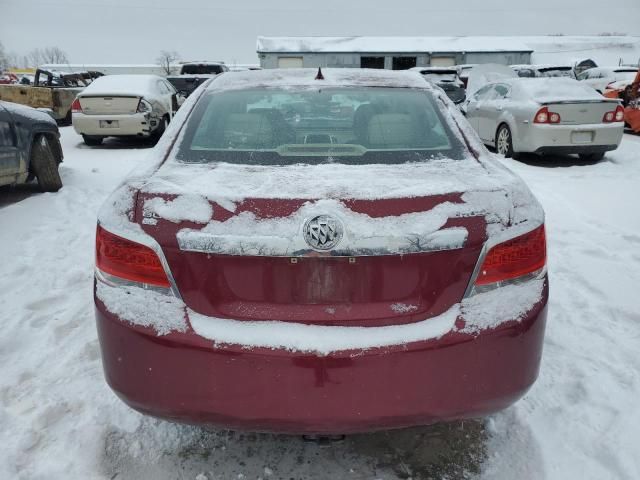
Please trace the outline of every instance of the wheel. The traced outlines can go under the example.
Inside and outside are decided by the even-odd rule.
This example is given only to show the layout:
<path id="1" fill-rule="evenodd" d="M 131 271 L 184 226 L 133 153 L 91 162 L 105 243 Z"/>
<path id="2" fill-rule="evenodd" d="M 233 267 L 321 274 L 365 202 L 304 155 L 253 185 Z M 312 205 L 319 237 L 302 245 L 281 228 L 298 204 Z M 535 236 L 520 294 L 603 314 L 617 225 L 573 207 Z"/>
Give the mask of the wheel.
<path id="1" fill-rule="evenodd" d="M 495 143 L 497 152 L 507 158 L 512 158 L 517 159 L 519 155 L 513 150 L 512 134 L 509 127 L 503 124 L 499 128 L 496 135 L 496 139 Z"/>
<path id="2" fill-rule="evenodd" d="M 603 159 L 605 155 L 604 151 L 599 153 L 581 154 L 579 154 L 579 156 L 580 160 L 586 162 L 597 162 Z"/>
<path id="3" fill-rule="evenodd" d="M 85 144 L 88 146 L 98 146 L 102 144 L 104 137 L 96 136 L 83 135 L 83 139 Z"/>
<path id="4" fill-rule="evenodd" d="M 168 127 L 169 125 L 169 118 L 166 116 L 164 116 L 161 121 L 160 124 L 156 130 L 152 133 L 150 138 L 154 142 L 158 142 L 161 137 Z"/>
<path id="5" fill-rule="evenodd" d="M 45 192 L 53 192 L 57 191 L 62 187 L 62 183 L 58 169 L 58 162 L 53 153 L 46 136 L 40 134 L 34 141 L 31 151 L 31 159 L 30 164 L 32 172 L 36 176 L 40 189 Z"/>

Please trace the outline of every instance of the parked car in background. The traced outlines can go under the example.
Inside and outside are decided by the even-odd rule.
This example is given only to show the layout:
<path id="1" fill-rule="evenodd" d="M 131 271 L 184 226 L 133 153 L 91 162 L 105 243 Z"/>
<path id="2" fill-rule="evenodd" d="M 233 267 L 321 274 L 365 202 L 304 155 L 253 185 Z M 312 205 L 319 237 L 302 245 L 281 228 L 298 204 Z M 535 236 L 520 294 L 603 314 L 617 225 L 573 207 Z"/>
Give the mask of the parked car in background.
<path id="1" fill-rule="evenodd" d="M 55 121 L 47 114 L 32 108 L 8 102 L 0 101 L 0 186 L 24 183 L 36 178 L 41 190 L 47 192 L 54 192 L 63 187 L 58 168 L 63 159 L 63 154 L 59 139 L 60 135 Z"/>
<path id="2" fill-rule="evenodd" d="M 414 73 L 352 69 L 293 69 L 219 74 L 190 97 L 167 132 L 167 142 L 107 200 L 99 214 L 96 241 L 95 298 L 97 325 L 106 380 L 123 401 L 142 412 L 176 421 L 218 425 L 226 428 L 316 434 L 335 434 L 400 427 L 485 415 L 507 407 L 523 395 L 537 378 L 542 351 L 548 293 L 543 210 L 521 179 L 498 163 L 466 128 L 464 118 L 441 91 Z"/>
<path id="3" fill-rule="evenodd" d="M 464 85 L 459 76 L 457 67 L 415 67 L 410 69 L 419 73 L 427 80 L 443 89 L 447 95 L 454 103 L 459 104 L 463 102 L 466 98 Z"/>
<path id="4" fill-rule="evenodd" d="M 610 84 L 621 81 L 625 81 L 632 82 L 638 72 L 638 68 L 630 67 L 595 67 L 587 70 L 578 75 L 577 79 L 592 87 L 599 93 L 603 93 Z"/>
<path id="5" fill-rule="evenodd" d="M 24 84 L 0 85 L 0 100 L 26 105 L 47 112 L 61 125 L 71 125 L 71 105 L 76 95 L 84 89 L 95 78 L 102 74 L 98 72 L 87 72 L 65 73 L 37 69 L 32 84 Z"/>
<path id="6" fill-rule="evenodd" d="M 229 71 L 229 68 L 222 62 L 216 62 L 204 61 L 202 62 L 185 62 L 181 63 L 180 75 L 217 75 Z"/>
<path id="7" fill-rule="evenodd" d="M 189 75 L 167 76 L 166 79 L 180 95 L 187 99 L 201 84 L 214 77 L 217 75 L 210 75 L 205 74 L 201 75 Z"/>
<path id="8" fill-rule="evenodd" d="M 517 73 L 519 77 L 527 78 L 546 77 L 562 77 L 575 78 L 574 67 L 567 65 L 528 65 L 511 65 L 511 68 Z"/>
<path id="9" fill-rule="evenodd" d="M 466 89 L 469 74 L 473 68 L 477 66 L 479 64 L 463 64 L 457 66 L 458 71 L 458 75 L 464 86 Z"/>
<path id="10" fill-rule="evenodd" d="M 577 154 L 585 160 L 597 160 L 602 158 L 606 152 L 617 148 L 622 140 L 624 110 L 618 101 L 604 98 L 594 90 L 580 82 L 567 78 L 506 78 L 496 82 L 488 83 L 469 98 L 463 109 L 470 123 L 485 144 L 495 147 L 499 153 L 509 157 L 514 157 L 523 152 L 546 154 Z"/>
<path id="11" fill-rule="evenodd" d="M 76 132 L 82 135 L 85 143 L 91 146 L 100 145 L 105 137 L 133 137 L 158 139 L 166 129 L 181 102 L 181 98 L 173 86 L 164 78 L 154 75 L 111 75 L 98 78 L 93 83 L 77 96 L 73 103 L 73 125 Z"/>
<path id="12" fill-rule="evenodd" d="M 614 82 L 608 85 L 603 95 L 608 98 L 617 99 L 621 101 L 624 108 L 624 119 L 626 124 L 633 132 L 640 133 L 640 71 L 638 71 L 633 79 Z"/>

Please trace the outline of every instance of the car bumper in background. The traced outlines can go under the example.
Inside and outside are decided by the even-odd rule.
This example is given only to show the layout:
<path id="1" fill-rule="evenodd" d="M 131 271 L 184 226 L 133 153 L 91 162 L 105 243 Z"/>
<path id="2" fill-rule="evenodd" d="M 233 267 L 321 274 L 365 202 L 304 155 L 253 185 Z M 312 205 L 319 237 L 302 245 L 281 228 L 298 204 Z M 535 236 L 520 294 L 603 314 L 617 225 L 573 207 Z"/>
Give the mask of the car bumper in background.
<path id="1" fill-rule="evenodd" d="M 139 113 L 128 115 L 89 115 L 82 113 L 73 113 L 72 120 L 73 125 L 76 132 L 83 135 L 98 136 L 149 136 L 158 125 L 158 121 L 150 116 L 149 114 Z"/>
<path id="2" fill-rule="evenodd" d="M 546 318 L 547 287 L 542 298 L 523 319 L 506 323 L 475 335 L 452 331 L 440 338 L 405 345 L 354 352 L 340 352 L 322 356 L 306 353 L 236 346 L 217 346 L 191 331 L 158 336 L 153 330 L 121 322 L 97 300 L 96 315 L 106 379 L 113 390 L 130 406 L 146 414 L 177 421 L 256 431 L 327 434 L 348 433 L 428 424 L 446 420 L 482 416 L 505 408 L 521 397 L 537 378 L 541 356 Z"/>
<path id="3" fill-rule="evenodd" d="M 610 124 L 558 125 L 528 125 L 522 128 L 520 137 L 516 147 L 519 152 L 551 153 L 565 154 L 596 153 L 615 150 L 621 142 L 625 130 L 621 122 Z"/>

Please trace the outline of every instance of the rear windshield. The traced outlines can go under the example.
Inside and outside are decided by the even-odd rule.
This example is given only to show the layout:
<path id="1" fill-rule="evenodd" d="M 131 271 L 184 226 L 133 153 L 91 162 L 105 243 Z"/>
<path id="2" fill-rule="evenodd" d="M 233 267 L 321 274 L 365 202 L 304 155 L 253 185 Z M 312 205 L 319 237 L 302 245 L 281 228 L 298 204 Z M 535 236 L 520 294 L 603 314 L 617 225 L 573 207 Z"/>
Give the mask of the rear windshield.
<path id="1" fill-rule="evenodd" d="M 453 134 L 430 92 L 416 89 L 398 88 L 345 88 L 328 89 L 276 88 L 228 91 L 220 93 L 212 92 L 204 95 L 187 121 L 185 134 L 178 148 L 177 157 L 181 161 L 202 163 L 215 162 L 286 165 L 300 163 L 323 163 L 334 162 L 358 164 L 379 163 L 399 163 L 440 158 L 462 159 L 467 153 L 461 141 Z"/>

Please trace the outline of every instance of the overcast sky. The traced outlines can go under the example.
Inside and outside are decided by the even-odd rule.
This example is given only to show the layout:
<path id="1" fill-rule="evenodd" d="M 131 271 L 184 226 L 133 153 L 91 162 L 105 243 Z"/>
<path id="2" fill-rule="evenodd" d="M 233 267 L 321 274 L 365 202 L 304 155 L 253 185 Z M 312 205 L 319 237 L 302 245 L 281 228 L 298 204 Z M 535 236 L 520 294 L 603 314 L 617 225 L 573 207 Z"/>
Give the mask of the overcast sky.
<path id="1" fill-rule="evenodd" d="M 23 54 L 36 47 L 59 46 L 67 53 L 71 63 L 153 63 L 161 50 L 175 50 L 186 60 L 224 60 L 228 62 L 257 63 L 255 40 L 258 35 L 483 35 L 595 34 L 607 31 L 640 35 L 640 0 L 391 0 L 382 2 L 374 0 L 210 0 L 0 0 L 0 40 L 7 51 Z"/>

